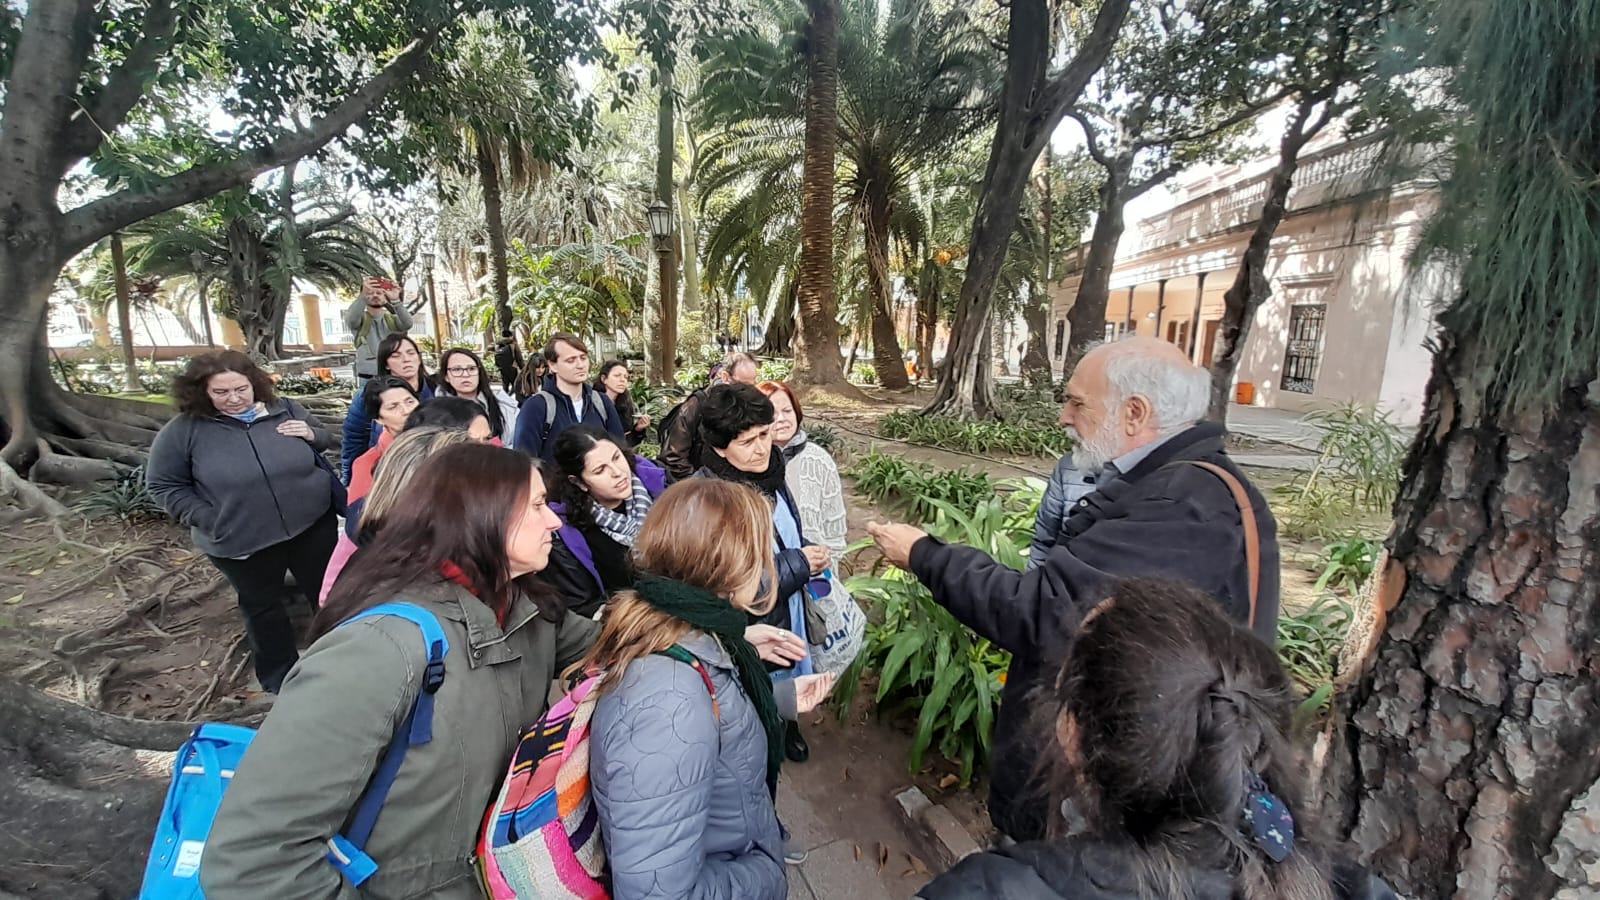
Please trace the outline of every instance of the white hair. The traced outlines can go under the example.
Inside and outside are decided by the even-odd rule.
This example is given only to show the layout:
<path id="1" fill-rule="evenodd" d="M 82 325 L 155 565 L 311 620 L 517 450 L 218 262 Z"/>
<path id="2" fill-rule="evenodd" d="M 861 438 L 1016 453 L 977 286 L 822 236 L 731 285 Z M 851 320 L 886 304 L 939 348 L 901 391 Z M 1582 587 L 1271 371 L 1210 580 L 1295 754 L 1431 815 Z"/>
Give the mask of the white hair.
<path id="1" fill-rule="evenodd" d="M 1194 425 L 1206 416 L 1209 406 L 1211 381 L 1209 371 L 1184 360 L 1179 360 L 1160 354 L 1139 353 L 1112 345 L 1106 362 L 1105 373 L 1110 393 L 1106 400 L 1107 409 L 1115 409 L 1134 396 L 1141 396 L 1150 404 L 1157 429 L 1164 435 L 1176 433 Z"/>

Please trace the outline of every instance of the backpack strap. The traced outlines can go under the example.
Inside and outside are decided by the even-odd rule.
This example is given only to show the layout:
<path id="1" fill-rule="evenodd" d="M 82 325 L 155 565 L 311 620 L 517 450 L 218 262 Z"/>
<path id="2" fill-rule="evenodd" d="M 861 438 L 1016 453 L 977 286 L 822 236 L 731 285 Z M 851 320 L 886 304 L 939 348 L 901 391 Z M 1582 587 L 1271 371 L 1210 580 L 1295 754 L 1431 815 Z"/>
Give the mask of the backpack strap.
<path id="1" fill-rule="evenodd" d="M 608 418 L 604 399 L 600 391 L 590 390 L 589 395 L 591 403 L 589 404 L 595 409 L 601 420 L 601 427 L 605 429 Z"/>
<path id="2" fill-rule="evenodd" d="M 355 885 L 360 887 L 379 867 L 363 850 L 402 765 L 408 747 L 431 742 L 434 696 L 445 679 L 445 658 L 449 649 L 448 640 L 434 614 L 412 603 L 393 602 L 371 607 L 344 621 L 341 625 L 376 616 L 393 616 L 413 622 L 421 631 L 427 657 L 421 691 L 393 737 L 357 806 L 348 828 L 328 841 L 327 859 Z"/>
<path id="3" fill-rule="evenodd" d="M 675 644 L 663 651 L 659 651 L 655 654 L 664 656 L 689 665 L 700 675 L 711 697 L 713 713 L 715 718 L 720 720 L 720 708 L 716 695 L 716 691 L 708 671 L 701 660 L 692 653 L 681 646 Z"/>
<path id="4" fill-rule="evenodd" d="M 1260 538 L 1256 514 L 1247 490 L 1237 477 L 1223 467 L 1213 463 L 1197 460 L 1187 460 L 1188 463 L 1212 473 L 1228 487 L 1240 512 L 1248 573 L 1249 607 L 1249 627 L 1253 630 L 1256 623 L 1261 570 L 1260 555 Z"/>

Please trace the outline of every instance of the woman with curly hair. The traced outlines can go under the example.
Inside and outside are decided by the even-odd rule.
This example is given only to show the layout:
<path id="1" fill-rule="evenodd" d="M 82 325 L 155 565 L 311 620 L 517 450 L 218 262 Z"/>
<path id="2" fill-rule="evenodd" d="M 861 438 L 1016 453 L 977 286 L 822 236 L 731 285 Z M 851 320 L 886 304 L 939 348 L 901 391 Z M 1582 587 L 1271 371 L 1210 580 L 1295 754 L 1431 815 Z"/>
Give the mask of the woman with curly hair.
<path id="1" fill-rule="evenodd" d="M 176 522 L 189 526 L 196 546 L 209 557 L 236 590 L 257 677 L 263 689 L 274 693 L 298 657 L 295 632 L 285 608 L 284 575 L 289 571 L 308 594 L 320 585 L 336 540 L 337 522 L 328 465 L 319 455 L 336 441 L 314 416 L 291 399 L 276 397 L 270 377 L 242 352 L 224 351 L 194 357 L 174 383 L 173 392 L 179 414 L 165 425 L 154 440 L 146 470 L 147 485 Z"/>

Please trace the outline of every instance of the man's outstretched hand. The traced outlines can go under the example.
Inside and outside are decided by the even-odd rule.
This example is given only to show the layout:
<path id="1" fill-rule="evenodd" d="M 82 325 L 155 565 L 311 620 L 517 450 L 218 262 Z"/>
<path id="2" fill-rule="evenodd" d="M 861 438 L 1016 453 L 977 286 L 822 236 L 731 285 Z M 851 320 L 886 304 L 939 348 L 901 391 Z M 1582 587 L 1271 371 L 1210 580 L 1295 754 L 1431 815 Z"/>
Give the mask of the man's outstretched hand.
<path id="1" fill-rule="evenodd" d="M 867 531 L 874 540 L 880 552 L 888 562 L 902 569 L 909 569 L 910 556 L 913 545 L 928 534 L 924 531 L 911 525 L 888 523 L 868 522 Z"/>

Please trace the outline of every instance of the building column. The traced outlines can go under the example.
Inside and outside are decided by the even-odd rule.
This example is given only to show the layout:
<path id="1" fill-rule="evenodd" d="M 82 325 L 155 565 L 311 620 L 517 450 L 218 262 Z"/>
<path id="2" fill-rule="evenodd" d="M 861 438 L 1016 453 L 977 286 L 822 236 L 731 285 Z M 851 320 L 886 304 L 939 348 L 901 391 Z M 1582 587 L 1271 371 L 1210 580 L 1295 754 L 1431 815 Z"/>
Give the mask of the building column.
<path id="1" fill-rule="evenodd" d="M 320 317 L 320 296 L 310 293 L 302 293 L 300 297 L 304 330 L 306 342 L 313 351 L 323 351 L 327 349 Z"/>
<path id="2" fill-rule="evenodd" d="M 1197 275 L 1197 286 L 1191 321 L 1189 340 L 1188 354 L 1192 362 L 1198 363 L 1198 357 L 1197 352 L 1203 324 L 1201 320 L 1204 290 L 1207 274 L 1203 271 Z"/>
<path id="3" fill-rule="evenodd" d="M 221 333 L 221 344 L 228 349 L 242 351 L 245 347 L 245 342 L 240 325 L 230 317 L 220 317 Z"/>

